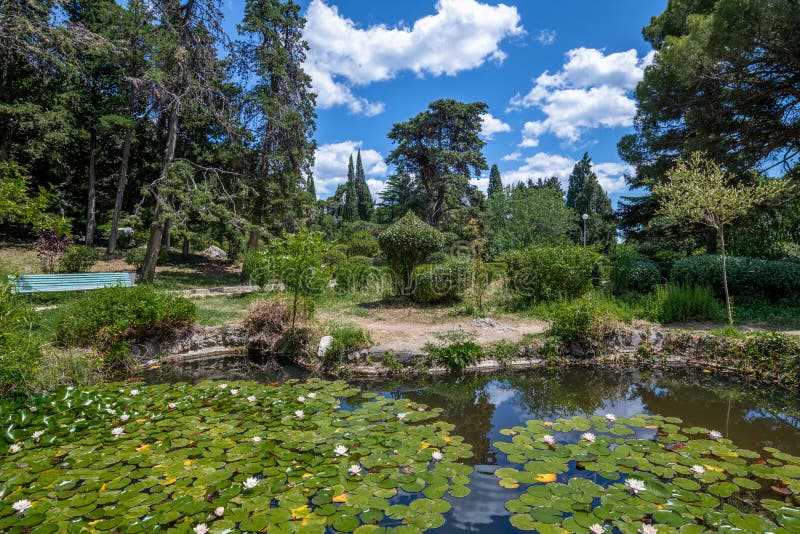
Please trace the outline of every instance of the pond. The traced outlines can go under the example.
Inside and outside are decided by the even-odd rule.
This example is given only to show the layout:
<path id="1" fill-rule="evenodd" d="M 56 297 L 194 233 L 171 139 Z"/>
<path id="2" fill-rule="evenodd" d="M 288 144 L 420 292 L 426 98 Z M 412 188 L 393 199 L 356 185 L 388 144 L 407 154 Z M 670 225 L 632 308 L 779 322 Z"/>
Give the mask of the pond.
<path id="1" fill-rule="evenodd" d="M 800 401 L 791 393 L 781 389 L 752 385 L 745 381 L 698 370 L 631 368 L 588 368 L 575 367 L 558 370 L 543 369 L 524 372 L 455 376 L 419 379 L 367 381 L 349 380 L 353 386 L 393 399 L 402 398 L 443 410 L 440 418 L 454 424 L 453 434 L 463 436 L 472 447 L 473 457 L 464 461 L 476 467 L 469 482 L 471 493 L 463 498 L 451 500 L 452 509 L 445 514 L 446 524 L 431 532 L 519 532 L 510 522 L 511 512 L 506 509 L 509 493 L 498 486 L 496 468 L 511 466 L 507 454 L 498 449 L 494 443 L 510 439 L 499 431 L 521 425 L 532 419 L 549 421 L 576 416 L 587 417 L 612 413 L 621 418 L 647 413 L 682 419 L 682 427 L 700 427 L 717 430 L 739 447 L 759 451 L 766 447 L 773 447 L 791 455 L 800 455 Z M 267 383 L 281 382 L 289 378 L 305 378 L 305 372 L 294 368 L 270 369 L 243 357 L 183 364 L 149 371 L 144 378 L 151 383 L 208 379 L 252 379 Z"/>

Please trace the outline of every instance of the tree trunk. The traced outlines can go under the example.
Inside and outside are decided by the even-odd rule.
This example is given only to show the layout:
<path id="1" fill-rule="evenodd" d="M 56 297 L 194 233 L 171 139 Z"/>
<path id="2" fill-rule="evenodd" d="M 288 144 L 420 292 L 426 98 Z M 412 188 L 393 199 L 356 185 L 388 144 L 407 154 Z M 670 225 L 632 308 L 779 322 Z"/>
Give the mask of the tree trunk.
<path id="1" fill-rule="evenodd" d="M 110 235 L 106 254 L 110 255 L 114 253 L 117 245 L 119 226 L 119 220 L 121 216 L 121 211 L 124 198 L 124 194 L 127 183 L 127 176 L 130 153 L 130 149 L 132 141 L 133 133 L 131 128 L 126 133 L 123 149 L 123 153 L 120 168 L 113 215 Z"/>
<path id="2" fill-rule="evenodd" d="M 177 131 L 179 116 L 179 102 L 173 102 L 170 112 L 167 129 L 167 140 L 162 168 L 159 178 L 159 182 L 154 193 L 156 198 L 156 210 L 142 270 L 141 277 L 143 282 L 151 282 L 154 278 L 165 225 L 167 218 L 163 208 L 163 201 L 161 197 L 161 185 L 168 180 L 170 167 L 174 159 L 177 137 Z"/>
<path id="3" fill-rule="evenodd" d="M 732 307 L 729 292 L 727 275 L 726 254 L 724 231 L 724 226 L 720 226 L 719 232 L 721 249 L 724 293 L 726 302 L 728 321 L 728 325 L 733 325 Z"/>
<path id="4" fill-rule="evenodd" d="M 165 221 L 163 234 L 162 239 L 162 246 L 165 250 L 169 251 L 171 244 L 171 234 L 170 234 L 172 222 L 172 218 L 167 218 Z"/>
<path id="5" fill-rule="evenodd" d="M 184 237 L 182 244 L 182 257 L 184 258 L 188 258 L 190 250 L 190 242 L 188 237 Z"/>
<path id="6" fill-rule="evenodd" d="M 88 187 L 87 212 L 87 222 L 85 242 L 86 246 L 91 247 L 94 245 L 95 226 L 96 186 L 96 161 L 97 143 L 96 134 L 93 129 L 90 134 L 90 143 L 89 150 L 90 152 L 88 174 L 89 174 Z"/>

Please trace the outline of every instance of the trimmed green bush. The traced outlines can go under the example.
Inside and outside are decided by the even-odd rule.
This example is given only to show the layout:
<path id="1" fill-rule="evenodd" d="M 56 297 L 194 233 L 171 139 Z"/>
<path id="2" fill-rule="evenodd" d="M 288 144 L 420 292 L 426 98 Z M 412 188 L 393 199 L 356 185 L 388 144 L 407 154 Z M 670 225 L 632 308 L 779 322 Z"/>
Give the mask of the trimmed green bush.
<path id="1" fill-rule="evenodd" d="M 643 257 L 625 257 L 616 259 L 613 263 L 609 274 L 609 278 L 615 293 L 623 293 L 627 291 L 634 291 L 644 293 L 650 292 L 654 286 L 661 281 L 661 273 L 659 267 L 653 260 Z"/>
<path id="2" fill-rule="evenodd" d="M 576 298 L 586 292 L 591 286 L 592 274 L 598 255 L 585 247 L 570 245 L 563 245 L 558 247 L 544 246 L 533 246 L 523 249 L 508 252 L 503 256 L 506 266 L 506 284 L 511 293 L 525 305 L 542 300 L 547 301 Z"/>
<path id="3" fill-rule="evenodd" d="M 377 256 L 380 250 L 379 243 L 369 232 L 363 231 L 359 231 L 354 233 L 347 243 L 347 252 L 348 256 L 361 256 L 371 258 Z"/>
<path id="4" fill-rule="evenodd" d="M 610 314 L 606 308 L 590 299 L 582 299 L 571 302 L 559 303 L 553 306 L 550 313 L 551 325 L 547 332 L 548 336 L 555 338 L 563 343 L 576 344 L 586 351 L 588 355 L 592 355 L 602 348 L 605 339 L 618 322 L 617 318 Z"/>
<path id="5" fill-rule="evenodd" d="M 727 261 L 728 284 L 731 295 L 766 298 L 773 301 L 783 299 L 800 300 L 800 263 L 788 261 L 775 261 L 753 258 L 729 256 Z M 716 295 L 723 295 L 722 258 L 716 255 L 696 255 L 678 260 L 673 265 L 670 277 L 672 281 L 681 284 L 712 287 Z"/>
<path id="6" fill-rule="evenodd" d="M 387 263 L 392 273 L 395 290 L 397 295 L 410 296 L 413 288 L 413 277 L 416 267 L 422 263 L 428 255 L 442 248 L 444 241 L 443 234 L 421 220 L 412 212 L 408 212 L 380 234 L 378 239 L 380 247 L 387 259 Z"/>
<path id="7" fill-rule="evenodd" d="M 438 264 L 427 266 L 422 266 L 414 276 L 413 300 L 420 303 L 431 304 L 455 301 L 461 299 L 464 293 L 471 285 L 474 273 L 474 267 L 469 257 L 451 257 Z"/>
<path id="8" fill-rule="evenodd" d="M 645 305 L 646 314 L 650 320 L 661 323 L 667 323 L 693 321 L 716 321 L 724 318 L 725 312 L 721 303 L 715 297 L 710 287 L 706 286 L 691 286 L 672 283 L 668 284 L 655 286 L 653 293 L 649 296 Z"/>
<path id="9" fill-rule="evenodd" d="M 37 381 L 36 372 L 43 357 L 41 346 L 31 335 L 31 321 L 32 311 L 25 298 L 21 296 L 11 294 L 11 284 L 5 280 L 0 280 L 0 395 L 11 393 L 27 393 L 33 390 Z"/>
<path id="10" fill-rule="evenodd" d="M 81 245 L 70 245 L 65 247 L 58 261 L 59 265 L 58 271 L 62 273 L 82 273 L 89 272 L 98 260 L 98 256 L 96 252 L 93 248 Z"/>
<path id="11" fill-rule="evenodd" d="M 374 281 L 380 279 L 380 273 L 373 267 L 371 258 L 360 256 L 355 256 L 346 259 L 338 265 L 335 277 L 338 289 L 345 291 L 352 291 L 366 288 L 372 285 Z"/>
<path id="12" fill-rule="evenodd" d="M 56 340 L 67 346 L 87 346 L 96 348 L 106 359 L 106 365 L 114 367 L 125 353 L 130 343 L 165 337 L 187 328 L 195 321 L 197 312 L 195 304 L 186 298 L 157 291 L 151 286 L 142 285 L 134 287 L 113 287 L 92 291 L 83 296 L 62 306 L 57 317 Z"/>

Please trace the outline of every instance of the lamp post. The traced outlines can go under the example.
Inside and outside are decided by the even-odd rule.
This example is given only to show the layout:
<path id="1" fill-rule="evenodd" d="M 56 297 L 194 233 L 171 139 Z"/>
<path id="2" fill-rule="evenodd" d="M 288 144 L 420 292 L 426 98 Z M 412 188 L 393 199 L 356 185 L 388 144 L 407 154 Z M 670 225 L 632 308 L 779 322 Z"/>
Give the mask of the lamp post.
<path id="1" fill-rule="evenodd" d="M 583 225 L 583 244 L 585 248 L 587 245 L 587 221 L 589 217 L 589 215 L 585 213 L 582 215 Z"/>

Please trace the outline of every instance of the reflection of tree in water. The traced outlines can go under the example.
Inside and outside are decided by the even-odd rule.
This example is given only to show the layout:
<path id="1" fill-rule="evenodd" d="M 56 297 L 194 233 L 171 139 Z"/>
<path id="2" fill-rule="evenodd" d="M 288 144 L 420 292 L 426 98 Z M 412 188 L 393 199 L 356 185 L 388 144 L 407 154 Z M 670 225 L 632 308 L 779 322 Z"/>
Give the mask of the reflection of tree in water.
<path id="1" fill-rule="evenodd" d="M 495 407 L 490 401 L 486 385 L 495 378 L 488 375 L 460 375 L 456 376 L 417 379 L 413 381 L 354 384 L 363 389 L 388 392 L 394 398 L 403 397 L 412 401 L 444 409 L 440 419 L 456 425 L 453 433 L 464 437 L 466 442 L 472 445 L 474 456 L 470 463 L 490 463 L 490 434 Z"/>

